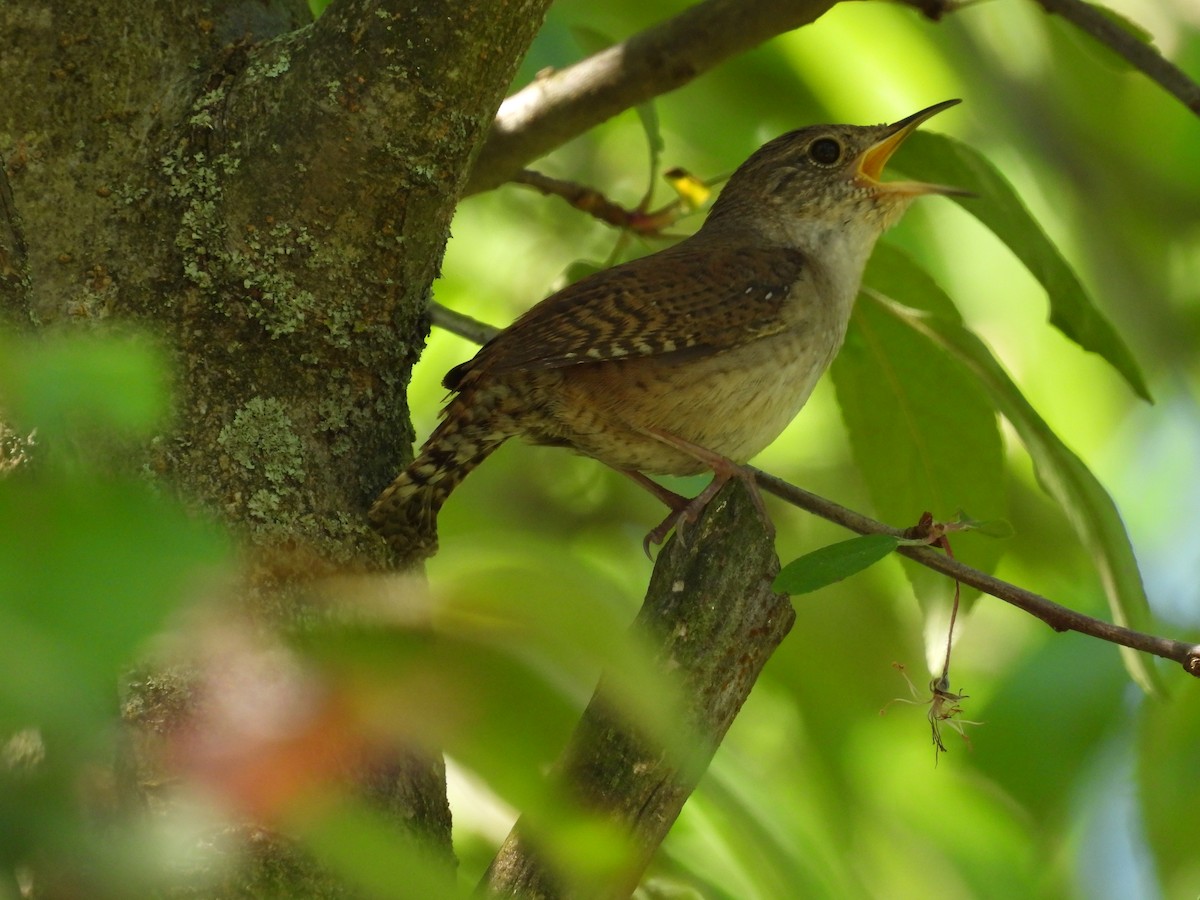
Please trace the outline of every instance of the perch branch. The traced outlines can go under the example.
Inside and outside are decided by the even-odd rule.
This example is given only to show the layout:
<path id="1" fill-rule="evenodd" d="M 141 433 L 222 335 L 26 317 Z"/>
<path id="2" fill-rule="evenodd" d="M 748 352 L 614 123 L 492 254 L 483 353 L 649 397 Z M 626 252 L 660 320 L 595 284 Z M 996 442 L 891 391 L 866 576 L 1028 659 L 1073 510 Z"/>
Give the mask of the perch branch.
<path id="1" fill-rule="evenodd" d="M 483 880 L 487 897 L 598 900 L 627 899 L 700 778 L 767 661 L 792 626 L 796 616 L 786 595 L 775 593 L 770 585 L 779 568 L 772 535 L 744 484 L 734 480 L 714 498 L 688 532 L 688 545 L 673 537 L 661 552 L 634 627 L 656 648 L 655 666 L 680 686 L 680 726 L 689 736 L 685 758 L 677 750 L 667 750 L 617 713 L 604 676 L 551 776 L 585 809 L 604 818 L 630 837 L 633 853 L 625 866 L 611 878 L 591 878 L 584 884 L 567 884 L 539 852 L 536 830 L 523 817 L 507 838 Z M 728 553 L 736 540 L 737 554 Z"/>
<path id="2" fill-rule="evenodd" d="M 1200 678 L 1200 646 L 1147 634 L 1097 619 L 1056 603 L 1042 596 L 992 576 L 927 547 L 903 546 L 896 551 L 923 565 L 1013 605 L 1043 621 L 1057 632 L 1074 631 L 1180 663 L 1189 674 Z M 904 532 L 802 489 L 766 472 L 754 468 L 756 481 L 763 489 L 793 505 L 861 534 L 877 533 L 903 537 Z"/>

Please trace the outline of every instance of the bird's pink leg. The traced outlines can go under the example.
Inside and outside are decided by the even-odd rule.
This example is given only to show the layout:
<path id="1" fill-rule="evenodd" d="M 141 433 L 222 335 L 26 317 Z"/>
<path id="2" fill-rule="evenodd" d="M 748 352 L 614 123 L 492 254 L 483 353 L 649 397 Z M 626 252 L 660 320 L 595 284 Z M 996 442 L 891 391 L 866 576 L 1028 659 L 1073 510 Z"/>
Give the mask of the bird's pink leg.
<path id="1" fill-rule="evenodd" d="M 770 521 L 752 472 L 746 468 L 721 455 L 660 429 L 644 428 L 642 432 L 702 462 L 714 472 L 714 478 L 697 496 L 689 500 L 663 487 L 639 471 L 623 469 L 619 470 L 656 497 L 672 510 L 667 517 L 646 535 L 643 541 L 643 548 L 649 558 L 651 544 L 660 545 L 674 527 L 682 542 L 685 525 L 694 523 L 709 502 L 731 478 L 740 478 L 747 487 L 756 508 L 769 525 Z"/>

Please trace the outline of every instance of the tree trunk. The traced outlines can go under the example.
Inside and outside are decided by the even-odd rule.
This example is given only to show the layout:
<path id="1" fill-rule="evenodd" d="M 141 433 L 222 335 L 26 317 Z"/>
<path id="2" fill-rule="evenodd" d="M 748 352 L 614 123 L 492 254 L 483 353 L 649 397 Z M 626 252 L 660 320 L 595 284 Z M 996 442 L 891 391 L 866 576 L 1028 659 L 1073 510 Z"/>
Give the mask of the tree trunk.
<path id="1" fill-rule="evenodd" d="M 408 457 L 412 437 L 404 390 L 427 328 L 427 297 L 441 259 L 454 209 L 479 145 L 550 0 L 456 2 L 450 16 L 444 3 L 341 0 L 313 24 L 305 0 L 165 0 L 129 10 L 123 3 L 60 0 L 0 6 L 0 160 L 0 298 L 5 323 L 50 329 L 145 329 L 161 340 L 175 368 L 177 406 L 172 427 L 134 453 L 113 456 L 113 469 L 154 472 L 191 504 L 225 521 L 253 551 L 239 589 L 239 604 L 265 624 L 295 624 L 312 615 L 312 584 L 329 571 L 387 569 L 388 552 L 364 522 L 365 507 Z M 402 823 L 449 852 L 449 818 L 440 763 L 416 756 L 361 775 L 361 785 Z M 125 706 L 137 749 L 152 746 L 188 706 L 188 677 L 161 673 L 133 681 Z M 268 884 L 289 897 L 328 892 L 287 869 Z M 132 767 L 146 782 L 153 761 L 139 758 Z M 288 855 L 257 859 L 264 872 Z"/>

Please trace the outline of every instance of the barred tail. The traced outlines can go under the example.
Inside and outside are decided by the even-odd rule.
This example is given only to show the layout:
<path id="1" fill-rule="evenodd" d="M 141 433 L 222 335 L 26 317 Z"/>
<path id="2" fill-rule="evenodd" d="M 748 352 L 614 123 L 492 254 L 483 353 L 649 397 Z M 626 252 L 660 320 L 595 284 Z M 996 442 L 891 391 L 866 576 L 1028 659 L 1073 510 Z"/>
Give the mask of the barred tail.
<path id="1" fill-rule="evenodd" d="M 437 514 L 448 496 L 468 474 L 507 439 L 513 432 L 496 428 L 496 423 L 488 420 L 472 422 L 466 416 L 454 416 L 454 410 L 450 410 L 448 418 L 436 429 L 412 463 L 380 494 L 368 513 L 370 523 L 406 562 L 416 562 L 434 555 L 437 549 Z"/>

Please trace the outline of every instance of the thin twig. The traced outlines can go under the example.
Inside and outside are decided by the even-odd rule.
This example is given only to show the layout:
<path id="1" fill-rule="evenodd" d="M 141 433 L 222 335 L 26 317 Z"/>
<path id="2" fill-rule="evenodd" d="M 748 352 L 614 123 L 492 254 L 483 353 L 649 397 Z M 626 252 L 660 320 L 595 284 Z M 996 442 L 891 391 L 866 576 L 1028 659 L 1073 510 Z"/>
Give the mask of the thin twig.
<path id="1" fill-rule="evenodd" d="M 611 200 L 598 190 L 575 182 L 554 178 L 532 169 L 522 169 L 513 179 L 514 183 L 530 187 L 547 196 L 559 196 L 573 207 L 609 225 L 644 236 L 661 236 L 664 229 L 676 223 L 687 211 L 682 202 L 677 199 L 657 210 L 627 209 Z"/>
<path id="2" fill-rule="evenodd" d="M 488 342 L 498 333 L 499 329 L 465 314 L 453 310 L 433 300 L 430 304 L 430 309 L 432 324 L 469 341 L 481 345 Z"/>
<path id="3" fill-rule="evenodd" d="M 1189 674 L 1200 678 L 1200 646 L 1147 634 L 1097 619 L 1056 603 L 1040 595 L 1001 580 L 927 547 L 901 546 L 898 552 L 933 570 L 940 572 L 1015 606 L 1038 618 L 1057 631 L 1074 631 L 1180 663 Z M 800 508 L 861 534 L 878 533 L 901 537 L 905 533 L 798 487 L 760 470 L 754 469 L 756 481 L 763 489 Z"/>

